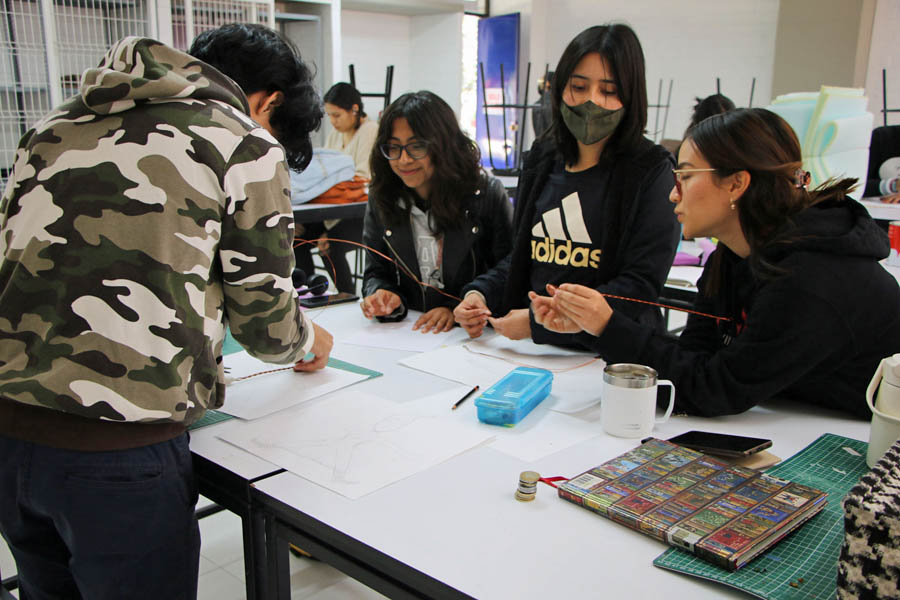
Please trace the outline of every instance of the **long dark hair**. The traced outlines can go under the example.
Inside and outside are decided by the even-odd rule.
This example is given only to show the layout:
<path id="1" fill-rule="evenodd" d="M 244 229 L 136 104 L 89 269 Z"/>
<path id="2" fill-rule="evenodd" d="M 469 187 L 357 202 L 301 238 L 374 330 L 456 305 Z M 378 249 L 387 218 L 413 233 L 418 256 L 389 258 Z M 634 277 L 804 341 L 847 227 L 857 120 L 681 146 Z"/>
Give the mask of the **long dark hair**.
<path id="1" fill-rule="evenodd" d="M 765 250 L 771 243 L 788 244 L 792 242 L 789 232 L 794 225 L 793 217 L 813 204 L 829 200 L 843 200 L 856 184 L 856 179 L 829 180 L 813 190 L 807 190 L 803 183 L 801 146 L 794 131 L 783 118 L 766 109 L 753 108 L 735 110 L 711 116 L 689 129 L 685 142 L 690 141 L 715 171 L 714 175 L 720 178 L 742 171 L 750 172 L 750 185 L 736 201 L 741 230 L 750 247 L 749 263 L 755 274 L 762 279 L 774 278 L 784 271 L 766 261 Z M 721 253 L 716 253 L 711 266 L 710 295 L 717 292 L 721 279 Z"/>
<path id="2" fill-rule="evenodd" d="M 319 128 L 323 114 L 312 80 L 313 73 L 302 61 L 295 45 L 278 33 L 264 26 L 255 24 L 228 24 L 215 29 L 202 32 L 192 43 L 189 54 L 211 65 L 235 81 L 247 95 L 260 91 L 271 93 L 281 90 L 285 100 L 273 110 L 270 123 L 285 150 L 288 163 L 295 170 L 302 171 L 312 159 L 311 132 Z"/>
<path id="3" fill-rule="evenodd" d="M 428 143 L 428 155 L 434 168 L 428 200 L 433 230 L 439 234 L 458 226 L 462 216 L 461 201 L 474 193 L 480 181 L 480 153 L 476 144 L 463 133 L 450 106 L 438 96 L 427 90 L 402 95 L 389 105 L 382 115 L 375 144 L 370 161 L 372 176 L 369 192 L 384 222 L 395 226 L 408 220 L 414 194 L 392 170 L 389 160 L 382 155 L 380 147 L 392 137 L 394 120 L 405 117 L 416 137 Z M 401 198 L 406 198 L 405 207 L 397 201 Z"/>
<path id="4" fill-rule="evenodd" d="M 548 133 L 553 139 L 566 164 L 575 164 L 578 159 L 578 143 L 564 123 L 560 111 L 563 93 L 576 66 L 586 54 L 598 52 L 608 63 L 615 80 L 618 98 L 623 102 L 624 116 L 604 148 L 604 155 L 630 150 L 636 147 L 642 138 L 647 123 L 647 99 L 644 56 L 640 42 L 632 29 L 624 24 L 607 24 L 588 28 L 577 35 L 566 47 L 556 68 L 552 86 L 552 98 L 553 112 L 551 129 Z"/>
<path id="5" fill-rule="evenodd" d="M 328 103 L 348 111 L 352 111 L 355 104 L 358 108 L 355 117 L 354 130 L 358 129 L 361 123 L 361 119 L 367 116 L 362 107 L 364 107 L 361 94 L 355 87 L 348 83 L 344 82 L 338 82 L 331 87 L 326 93 L 323 98 L 323 103 Z"/>

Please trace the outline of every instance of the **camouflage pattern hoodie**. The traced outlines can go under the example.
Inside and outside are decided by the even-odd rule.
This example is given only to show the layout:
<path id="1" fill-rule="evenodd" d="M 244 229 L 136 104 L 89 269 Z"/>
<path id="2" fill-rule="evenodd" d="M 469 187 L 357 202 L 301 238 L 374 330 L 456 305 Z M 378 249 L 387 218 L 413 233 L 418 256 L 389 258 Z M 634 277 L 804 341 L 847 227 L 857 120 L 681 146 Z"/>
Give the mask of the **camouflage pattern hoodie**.
<path id="1" fill-rule="evenodd" d="M 246 97 L 235 83 L 215 69 L 186 54 L 149 39 L 131 37 L 116 43 L 97 67 L 84 73 L 79 93 L 51 112 L 22 137 L 0 210 L 0 397 L 96 419 L 120 421 L 192 423 L 208 408 L 222 406 L 225 391 L 221 351 L 227 322 L 235 339 L 253 355 L 269 362 L 286 363 L 301 359 L 313 344 L 313 327 L 302 314 L 291 282 L 293 226 L 288 172 L 281 145 L 250 118 Z"/>

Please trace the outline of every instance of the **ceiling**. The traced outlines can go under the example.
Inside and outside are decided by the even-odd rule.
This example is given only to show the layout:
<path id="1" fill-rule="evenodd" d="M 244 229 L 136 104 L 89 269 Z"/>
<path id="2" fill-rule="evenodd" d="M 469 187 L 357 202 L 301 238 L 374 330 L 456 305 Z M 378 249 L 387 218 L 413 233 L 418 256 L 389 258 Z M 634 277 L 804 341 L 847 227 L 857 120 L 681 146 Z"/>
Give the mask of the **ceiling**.
<path id="1" fill-rule="evenodd" d="M 478 5 L 480 3 L 461 0 L 342 0 L 341 9 L 369 12 L 375 12 L 406 15 L 422 15 L 444 13 L 462 12 Z"/>

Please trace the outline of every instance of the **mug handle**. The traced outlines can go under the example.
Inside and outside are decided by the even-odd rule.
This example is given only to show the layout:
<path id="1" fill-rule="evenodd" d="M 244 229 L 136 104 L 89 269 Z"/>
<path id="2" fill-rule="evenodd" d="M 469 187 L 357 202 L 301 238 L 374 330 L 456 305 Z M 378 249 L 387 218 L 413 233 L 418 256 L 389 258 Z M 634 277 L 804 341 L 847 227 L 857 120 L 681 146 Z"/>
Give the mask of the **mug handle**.
<path id="1" fill-rule="evenodd" d="M 883 369 L 884 359 L 881 359 L 874 375 L 867 388 L 866 397 L 869 408 L 875 413 L 876 409 L 874 405 L 875 397 L 877 391 L 883 375 Z"/>
<path id="2" fill-rule="evenodd" d="M 672 412 L 674 407 L 675 393 L 675 387 L 673 383 L 669 380 L 658 380 L 657 385 L 667 385 L 671 387 L 671 392 L 668 406 L 664 416 L 660 419 L 656 419 L 655 423 L 660 424 L 666 422 L 670 416 Z"/>

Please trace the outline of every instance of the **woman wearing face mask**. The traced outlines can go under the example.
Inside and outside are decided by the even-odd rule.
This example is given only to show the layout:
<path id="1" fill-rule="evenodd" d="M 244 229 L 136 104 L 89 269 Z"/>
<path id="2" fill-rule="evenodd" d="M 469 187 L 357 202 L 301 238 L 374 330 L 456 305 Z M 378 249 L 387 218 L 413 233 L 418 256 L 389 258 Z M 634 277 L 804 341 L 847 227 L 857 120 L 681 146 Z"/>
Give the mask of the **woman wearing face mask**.
<path id="1" fill-rule="evenodd" d="M 383 113 L 371 162 L 373 175 L 364 227 L 364 244 L 378 252 L 368 252 L 363 288 L 362 309 L 365 317 L 397 322 L 405 317 L 408 309 L 424 312 L 412 327 L 424 333 L 448 331 L 454 324 L 451 310 L 464 285 L 494 266 L 509 253 L 512 243 L 512 208 L 502 183 L 481 171 L 478 147 L 460 129 L 452 109 L 439 97 L 427 90 L 403 95 L 392 103 Z"/>
<path id="2" fill-rule="evenodd" d="M 685 330 L 676 341 L 623 318 L 596 290 L 568 283 L 548 290 L 554 298 L 532 294 L 536 320 L 556 331 L 577 332 L 580 340 L 610 362 L 636 362 L 651 366 L 677 387 L 676 409 L 706 416 L 736 414 L 776 395 L 869 417 L 864 392 L 881 359 L 900 352 L 900 286 L 877 262 L 888 255 L 888 240 L 862 205 L 846 197 L 856 180 L 829 181 L 815 190 L 807 191 L 808 174 L 801 170 L 801 147 L 794 132 L 782 118 L 764 109 L 741 109 L 707 118 L 691 129 L 681 147 L 671 199 L 686 236 L 713 236 L 721 240 L 701 276 L 696 310 L 722 319 L 690 314 Z"/>
<path id="3" fill-rule="evenodd" d="M 377 123 L 366 115 L 360 93 L 350 83 L 340 82 L 332 86 L 323 97 L 324 107 L 333 129 L 326 139 L 325 148 L 340 151 L 352 157 L 356 168 L 355 175 L 367 181 L 371 178 L 369 160 L 378 130 Z M 302 224 L 302 231 L 298 231 L 298 237 L 303 240 L 317 240 L 316 244 L 322 256 L 326 270 L 333 278 L 336 287 L 340 292 L 355 293 L 356 286 L 346 255 L 359 247 L 355 245 L 331 240 L 339 239 L 360 242 L 362 233 L 362 219 L 356 218 Z M 297 245 L 294 250 L 297 266 L 307 274 L 312 274 L 314 267 L 311 253 L 312 243 Z"/>
<path id="4" fill-rule="evenodd" d="M 671 154 L 642 136 L 648 118 L 643 53 L 637 37 L 627 25 L 615 24 L 591 27 L 572 40 L 559 60 L 552 86 L 553 120 L 550 131 L 533 146 L 520 178 L 516 196 L 514 252 L 500 265 L 465 288 L 466 295 L 453 314 L 472 337 L 478 337 L 488 321 L 502 335 L 514 339 L 531 337 L 536 343 L 577 344 L 572 336 L 550 332 L 535 324 L 528 311 L 528 291 L 543 291 L 547 283 L 577 282 L 603 292 L 650 302 L 659 296 L 677 247 L 680 231 L 666 200 L 673 183 Z M 641 303 L 622 302 L 616 306 L 633 319 L 661 330 L 663 324 L 660 309 Z"/>

